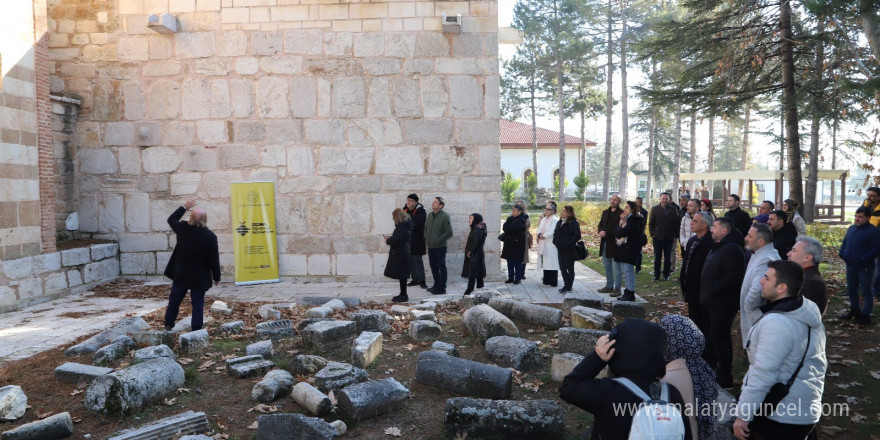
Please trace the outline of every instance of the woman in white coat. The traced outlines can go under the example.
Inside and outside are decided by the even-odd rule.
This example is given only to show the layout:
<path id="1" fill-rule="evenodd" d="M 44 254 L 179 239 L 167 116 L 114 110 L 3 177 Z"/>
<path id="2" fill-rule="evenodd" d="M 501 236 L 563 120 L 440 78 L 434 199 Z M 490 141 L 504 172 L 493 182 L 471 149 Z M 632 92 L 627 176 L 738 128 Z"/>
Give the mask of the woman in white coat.
<path id="1" fill-rule="evenodd" d="M 537 235 L 538 241 L 537 248 L 538 260 L 537 264 L 538 270 L 543 270 L 543 284 L 555 287 L 558 285 L 558 274 L 559 268 L 558 255 L 558 251 L 556 247 L 552 242 L 555 228 L 559 220 L 557 213 L 557 206 L 555 202 L 547 202 L 545 210 L 537 229 Z"/>

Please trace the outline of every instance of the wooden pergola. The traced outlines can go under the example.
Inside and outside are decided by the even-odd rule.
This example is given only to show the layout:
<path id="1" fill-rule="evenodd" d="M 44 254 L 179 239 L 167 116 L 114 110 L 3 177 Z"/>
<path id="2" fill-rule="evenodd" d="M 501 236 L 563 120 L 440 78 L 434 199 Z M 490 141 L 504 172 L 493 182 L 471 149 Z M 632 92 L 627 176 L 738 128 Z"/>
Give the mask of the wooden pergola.
<path id="1" fill-rule="evenodd" d="M 696 188 L 697 181 L 701 187 L 706 186 L 706 182 L 719 180 L 723 182 L 722 186 L 723 190 L 722 198 L 713 200 L 713 204 L 725 201 L 732 192 L 733 182 L 748 182 L 748 197 L 741 195 L 744 207 L 752 208 L 753 190 L 753 181 L 775 181 L 775 193 L 778 200 L 774 201 L 780 208 L 782 201 L 783 183 L 787 178 L 787 170 L 748 170 L 746 171 L 729 171 L 694 173 L 681 173 L 678 180 L 682 182 L 691 181 Z M 840 204 L 834 204 L 832 199 L 832 204 L 815 204 L 814 219 L 820 219 L 845 221 L 845 188 L 846 180 L 849 174 L 849 170 L 818 170 L 817 175 L 818 181 L 827 180 L 831 181 L 840 180 Z M 809 171 L 804 169 L 803 175 L 804 181 L 808 179 Z M 834 212 L 839 208 L 839 213 Z"/>

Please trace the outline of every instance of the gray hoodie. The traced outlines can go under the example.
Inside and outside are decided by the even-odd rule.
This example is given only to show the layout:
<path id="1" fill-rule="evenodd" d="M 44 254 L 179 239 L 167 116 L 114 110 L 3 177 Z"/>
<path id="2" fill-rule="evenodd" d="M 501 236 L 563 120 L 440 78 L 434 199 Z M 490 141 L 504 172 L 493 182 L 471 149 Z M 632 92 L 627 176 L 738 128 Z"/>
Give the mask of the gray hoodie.
<path id="1" fill-rule="evenodd" d="M 741 335 L 744 349 L 748 341 L 749 330 L 762 315 L 759 307 L 766 302 L 761 296 L 761 292 L 762 288 L 760 282 L 767 270 L 769 262 L 781 259 L 778 253 L 771 242 L 759 249 L 752 255 L 747 267 L 741 288 L 740 295 L 740 305 Z"/>
<path id="2" fill-rule="evenodd" d="M 747 422 L 752 420 L 771 387 L 776 383 L 788 381 L 807 350 L 806 359 L 789 392 L 769 419 L 780 423 L 804 425 L 818 423 L 822 410 L 821 405 L 827 362 L 825 351 L 825 331 L 818 306 L 808 299 L 798 296 L 772 302 L 762 306 L 763 315 L 750 330 L 748 335 L 747 350 L 750 366 L 745 376 L 737 410 L 737 417 Z M 810 334 L 809 348 L 807 346 L 807 330 Z"/>

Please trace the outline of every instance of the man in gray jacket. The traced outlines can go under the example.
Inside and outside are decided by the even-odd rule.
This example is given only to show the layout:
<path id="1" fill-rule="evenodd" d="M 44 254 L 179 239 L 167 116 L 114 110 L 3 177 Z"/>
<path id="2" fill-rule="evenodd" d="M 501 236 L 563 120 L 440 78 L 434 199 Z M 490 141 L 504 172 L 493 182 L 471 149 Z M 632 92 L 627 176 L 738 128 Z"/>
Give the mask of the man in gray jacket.
<path id="1" fill-rule="evenodd" d="M 761 281 L 767 269 L 769 262 L 781 259 L 773 244 L 773 232 L 768 225 L 757 223 L 750 228 L 745 238 L 746 248 L 753 252 L 748 264 L 740 291 L 740 301 L 741 335 L 744 349 L 747 342 L 748 331 L 761 316 L 760 306 L 765 303 L 761 295 Z"/>
<path id="2" fill-rule="evenodd" d="M 822 412 L 822 400 L 827 362 L 825 351 L 826 336 L 820 313 L 816 304 L 800 295 L 804 277 L 802 268 L 794 262 L 779 260 L 770 262 L 761 282 L 763 298 L 769 302 L 760 308 L 763 315 L 748 332 L 747 350 L 750 366 L 744 378 L 733 429 L 737 439 L 744 440 L 748 438 L 803 439 L 812 431 Z M 793 377 L 793 383 L 775 407 L 763 404 L 774 384 L 787 382 Z"/>
<path id="3" fill-rule="evenodd" d="M 430 267 L 433 278 L 433 287 L 426 289 L 433 294 L 446 294 L 447 271 L 446 264 L 447 241 L 453 234 L 449 215 L 443 210 L 445 203 L 442 197 L 436 197 L 432 202 L 432 212 L 427 215 L 425 226 L 425 237 Z"/>

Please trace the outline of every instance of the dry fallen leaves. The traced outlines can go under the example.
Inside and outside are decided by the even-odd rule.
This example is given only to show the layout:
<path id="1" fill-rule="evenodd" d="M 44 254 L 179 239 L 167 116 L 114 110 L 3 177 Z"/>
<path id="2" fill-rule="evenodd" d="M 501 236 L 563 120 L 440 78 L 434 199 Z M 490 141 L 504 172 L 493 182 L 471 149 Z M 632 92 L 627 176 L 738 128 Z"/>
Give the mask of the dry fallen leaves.
<path id="1" fill-rule="evenodd" d="M 175 405 L 178 401 L 179 400 L 175 397 L 176 398 L 165 398 L 162 403 L 167 406 L 171 406 Z"/>
<path id="2" fill-rule="evenodd" d="M 874 378 L 876 379 L 880 379 L 880 370 L 876 370 L 878 371 L 870 371 L 870 375 Z"/>
<path id="3" fill-rule="evenodd" d="M 82 393 L 84 391 L 81 389 L 75 389 L 74 391 L 70 393 L 70 396 L 74 396 Z"/>
<path id="4" fill-rule="evenodd" d="M 389 427 L 384 430 L 384 434 L 392 436 L 399 437 L 401 436 L 401 431 L 399 428 L 395 427 Z"/>
<path id="5" fill-rule="evenodd" d="M 189 358 L 179 358 L 178 361 L 180 364 L 185 366 L 193 362 L 193 360 Z"/>
<path id="6" fill-rule="evenodd" d="M 38 419 L 43 419 L 47 417 L 53 413 L 50 411 L 44 413 L 38 410 L 36 415 Z"/>
<path id="7" fill-rule="evenodd" d="M 467 438 L 467 432 L 465 431 L 460 431 L 459 433 L 458 431 L 453 439 L 454 440 L 466 440 Z"/>
<path id="8" fill-rule="evenodd" d="M 338 403 L 337 399 L 333 391 L 330 391 L 327 396 L 333 406 L 336 406 Z"/>
<path id="9" fill-rule="evenodd" d="M 253 430 L 257 430 L 258 428 L 258 421 L 254 421 L 254 422 L 246 428 Z"/>
<path id="10" fill-rule="evenodd" d="M 264 404 L 261 403 L 252 408 L 248 409 L 247 413 L 248 412 L 256 411 L 262 413 L 274 413 L 278 411 L 277 406 Z"/>

